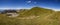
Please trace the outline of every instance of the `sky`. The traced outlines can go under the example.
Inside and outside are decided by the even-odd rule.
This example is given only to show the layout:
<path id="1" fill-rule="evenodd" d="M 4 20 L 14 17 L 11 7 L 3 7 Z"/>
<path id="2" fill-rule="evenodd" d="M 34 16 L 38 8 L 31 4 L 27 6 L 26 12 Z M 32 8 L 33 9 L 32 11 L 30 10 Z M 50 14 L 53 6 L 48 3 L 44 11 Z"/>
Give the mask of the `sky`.
<path id="1" fill-rule="evenodd" d="M 60 10 L 60 0 L 0 0 L 0 10 L 9 9 L 29 9 L 33 7 L 37 6 L 50 9 L 59 10 Z"/>

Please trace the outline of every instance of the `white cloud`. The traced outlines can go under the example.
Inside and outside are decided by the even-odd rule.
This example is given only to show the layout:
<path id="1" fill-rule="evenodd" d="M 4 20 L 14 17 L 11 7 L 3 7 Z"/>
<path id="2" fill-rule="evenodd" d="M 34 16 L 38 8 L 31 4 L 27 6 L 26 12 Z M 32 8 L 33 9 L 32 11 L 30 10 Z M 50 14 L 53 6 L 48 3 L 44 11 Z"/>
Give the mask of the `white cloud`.
<path id="1" fill-rule="evenodd" d="M 60 11 L 60 9 L 53 8 L 47 7 L 43 7 L 41 8 L 51 9 L 55 11 Z"/>
<path id="2" fill-rule="evenodd" d="M 19 8 L 0 8 L 2 10 L 10 10 L 17 9 L 21 9 Z"/>
<path id="3" fill-rule="evenodd" d="M 27 1 L 27 3 L 31 3 L 33 1 Z"/>
<path id="4" fill-rule="evenodd" d="M 52 9 L 56 11 L 60 11 L 60 9 Z"/>
<path id="5" fill-rule="evenodd" d="M 7 10 L 11 8 L 9 8 L 0 8 L 2 10 Z"/>

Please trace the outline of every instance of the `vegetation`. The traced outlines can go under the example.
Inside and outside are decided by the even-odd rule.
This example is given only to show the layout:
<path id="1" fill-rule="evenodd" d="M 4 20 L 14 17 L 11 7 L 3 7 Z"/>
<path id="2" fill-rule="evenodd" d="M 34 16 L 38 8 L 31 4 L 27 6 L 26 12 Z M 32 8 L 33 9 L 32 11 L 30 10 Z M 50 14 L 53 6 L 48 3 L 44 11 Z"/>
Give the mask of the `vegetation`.
<path id="1" fill-rule="evenodd" d="M 20 10 L 19 14 L 18 12 L 19 16 L 14 18 L 9 18 L 11 17 L 6 16 L 6 14 L 0 14 L 0 25 L 59 25 L 60 17 L 59 19 L 60 15 L 60 11 L 56 11 L 56 13 L 54 10 L 48 9 L 37 7 L 33 7 L 32 9 L 28 10 L 26 9 L 25 11 L 24 9 Z M 29 16 L 33 17 L 34 16 L 37 18 L 31 19 L 17 19 L 19 18 L 23 17 L 21 18 L 25 17 L 29 17 Z M 37 17 L 38 15 L 40 17 Z"/>

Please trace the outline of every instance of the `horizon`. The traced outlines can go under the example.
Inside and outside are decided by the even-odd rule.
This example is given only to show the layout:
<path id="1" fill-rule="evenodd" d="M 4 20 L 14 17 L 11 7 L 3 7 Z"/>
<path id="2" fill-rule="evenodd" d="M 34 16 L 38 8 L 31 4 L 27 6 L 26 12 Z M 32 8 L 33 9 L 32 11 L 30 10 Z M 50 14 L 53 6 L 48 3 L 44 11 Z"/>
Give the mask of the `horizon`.
<path id="1" fill-rule="evenodd" d="M 60 11 L 60 9 L 53 9 L 55 8 L 51 9 L 53 8 L 42 7 L 40 8 L 49 9 L 56 11 Z M 17 10 L 24 9 L 22 8 L 18 8 L 16 9 L 5 9 L 1 10 L 0 8 L 0 11 L 9 10 Z M 34 7 L 30 8 L 24 8 L 25 9 L 32 9 Z"/>

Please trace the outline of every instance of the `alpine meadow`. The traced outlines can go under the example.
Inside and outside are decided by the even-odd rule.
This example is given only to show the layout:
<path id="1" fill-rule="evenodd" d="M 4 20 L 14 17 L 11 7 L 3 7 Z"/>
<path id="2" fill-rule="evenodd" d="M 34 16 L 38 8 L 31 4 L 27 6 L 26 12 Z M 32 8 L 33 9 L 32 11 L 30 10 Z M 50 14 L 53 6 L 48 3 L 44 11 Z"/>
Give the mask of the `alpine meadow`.
<path id="1" fill-rule="evenodd" d="M 15 13 L 19 15 L 16 16 L 15 14 L 14 18 L 11 14 L 6 14 L 10 12 L 2 13 L 0 13 L 0 25 L 60 25 L 60 11 L 55 11 L 51 9 L 47 9 L 39 7 L 34 7 L 30 9 L 23 9 L 17 10 L 15 11 L 20 11 Z M 11 12 L 9 13 L 13 13 L 15 12 Z M 7 11 L 9 10 L 4 10 Z M 10 11 L 11 11 L 11 10 L 10 9 Z"/>

